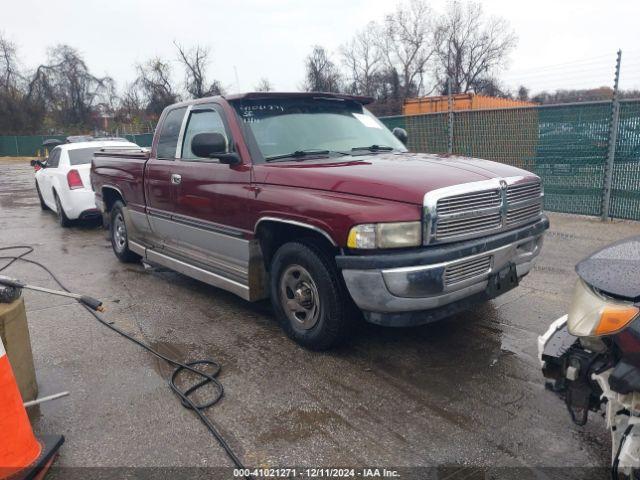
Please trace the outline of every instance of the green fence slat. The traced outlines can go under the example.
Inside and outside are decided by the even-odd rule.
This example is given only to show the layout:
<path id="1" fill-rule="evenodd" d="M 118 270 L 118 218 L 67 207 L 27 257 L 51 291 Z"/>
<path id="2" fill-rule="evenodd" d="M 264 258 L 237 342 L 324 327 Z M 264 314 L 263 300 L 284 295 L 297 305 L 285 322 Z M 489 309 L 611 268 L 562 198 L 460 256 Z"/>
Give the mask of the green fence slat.
<path id="1" fill-rule="evenodd" d="M 0 156 L 34 156 L 43 151 L 42 143 L 48 139 L 58 139 L 64 141 L 68 135 L 34 135 L 30 136 L 0 136 Z M 124 138 L 137 144 L 142 147 L 150 147 L 152 142 L 153 136 L 152 132 L 147 134 L 129 134 L 123 135 Z"/>

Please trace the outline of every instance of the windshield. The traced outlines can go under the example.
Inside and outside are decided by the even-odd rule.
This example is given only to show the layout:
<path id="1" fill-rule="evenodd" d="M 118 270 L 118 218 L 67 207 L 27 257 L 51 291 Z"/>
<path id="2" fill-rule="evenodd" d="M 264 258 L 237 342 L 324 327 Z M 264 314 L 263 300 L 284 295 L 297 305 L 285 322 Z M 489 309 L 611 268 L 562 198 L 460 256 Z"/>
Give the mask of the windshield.
<path id="1" fill-rule="evenodd" d="M 352 149 L 361 149 L 372 146 L 381 147 L 385 150 L 407 151 L 405 146 L 378 120 L 360 104 L 355 101 L 311 98 L 272 98 L 248 99 L 233 102 L 233 106 L 253 134 L 263 156 L 267 159 L 278 156 L 287 156 L 287 154 L 313 151 L 346 152 L 351 154 Z"/>
<path id="2" fill-rule="evenodd" d="M 98 151 L 101 147 L 91 147 L 93 148 L 72 149 L 68 150 L 69 159 L 70 165 L 78 165 L 91 163 L 94 152 Z"/>

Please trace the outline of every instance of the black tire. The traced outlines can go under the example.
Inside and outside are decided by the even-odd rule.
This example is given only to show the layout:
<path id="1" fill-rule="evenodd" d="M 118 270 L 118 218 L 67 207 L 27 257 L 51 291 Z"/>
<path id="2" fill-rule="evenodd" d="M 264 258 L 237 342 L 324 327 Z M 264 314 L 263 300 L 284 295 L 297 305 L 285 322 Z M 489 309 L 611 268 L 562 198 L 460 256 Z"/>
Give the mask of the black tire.
<path id="1" fill-rule="evenodd" d="M 45 211 L 49 210 L 49 208 L 45 203 L 38 185 L 37 180 L 36 182 L 36 188 L 40 204 L 42 210 Z"/>
<path id="2" fill-rule="evenodd" d="M 288 336 L 304 347 L 313 350 L 323 350 L 328 349 L 349 338 L 353 330 L 354 321 L 357 315 L 332 257 L 328 251 L 319 244 L 313 241 L 286 243 L 279 248 L 273 258 L 270 270 L 270 296 L 277 319 Z M 317 306 L 307 307 L 317 301 Z M 307 282 L 307 275 L 312 282 Z"/>
<path id="3" fill-rule="evenodd" d="M 138 262 L 141 258 L 141 256 L 130 250 L 128 244 L 128 239 L 123 210 L 124 204 L 120 201 L 116 201 L 113 206 L 110 213 L 109 235 L 114 253 L 121 262 L 128 263 Z"/>
<path id="4" fill-rule="evenodd" d="M 56 205 L 57 214 L 59 223 L 61 227 L 66 228 L 70 227 L 72 225 L 72 221 L 69 219 L 64 211 L 64 209 L 56 192 L 54 191 L 53 193 Z"/>

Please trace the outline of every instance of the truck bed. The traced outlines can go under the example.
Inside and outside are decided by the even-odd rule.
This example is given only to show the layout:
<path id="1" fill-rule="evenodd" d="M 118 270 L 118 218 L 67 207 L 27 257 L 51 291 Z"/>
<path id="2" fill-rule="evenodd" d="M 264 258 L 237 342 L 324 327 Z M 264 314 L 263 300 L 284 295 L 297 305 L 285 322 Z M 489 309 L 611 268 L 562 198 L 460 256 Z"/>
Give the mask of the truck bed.
<path id="1" fill-rule="evenodd" d="M 94 153 L 91 169 L 92 186 L 96 194 L 96 202 L 98 206 L 107 199 L 103 197 L 108 189 L 119 192 L 122 197 L 126 199 L 129 207 L 134 210 L 144 211 L 145 199 L 144 186 L 143 182 L 145 167 L 150 155 L 150 150 L 141 148 L 118 148 L 108 147 Z"/>

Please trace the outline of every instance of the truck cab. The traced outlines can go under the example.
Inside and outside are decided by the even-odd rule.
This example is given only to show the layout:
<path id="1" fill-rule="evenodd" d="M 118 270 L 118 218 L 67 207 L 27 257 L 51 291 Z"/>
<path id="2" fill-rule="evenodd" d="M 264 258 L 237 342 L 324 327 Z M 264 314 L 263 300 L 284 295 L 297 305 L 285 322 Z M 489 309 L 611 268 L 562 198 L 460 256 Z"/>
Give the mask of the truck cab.
<path id="1" fill-rule="evenodd" d="M 114 253 L 121 261 L 144 261 L 163 265 L 252 301 L 270 298 L 279 322 L 290 337 L 310 349 L 326 349 L 347 338 L 358 317 L 387 326 L 409 326 L 430 323 L 510 290 L 530 271 L 533 259 L 539 254 L 548 221 L 542 212 L 543 189 L 539 178 L 529 172 L 503 164 L 478 159 L 408 152 L 404 131 L 391 132 L 365 108 L 369 98 L 323 93 L 273 93 L 269 92 L 213 97 L 171 105 L 161 115 L 150 150 L 105 150 L 95 153 L 91 173 L 96 203 L 108 220 Z"/>

